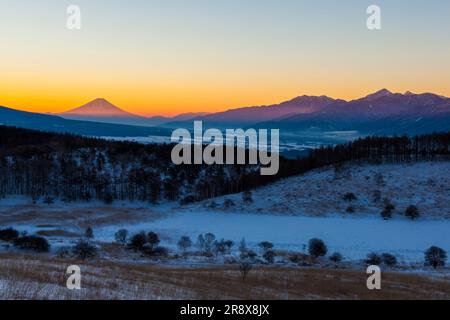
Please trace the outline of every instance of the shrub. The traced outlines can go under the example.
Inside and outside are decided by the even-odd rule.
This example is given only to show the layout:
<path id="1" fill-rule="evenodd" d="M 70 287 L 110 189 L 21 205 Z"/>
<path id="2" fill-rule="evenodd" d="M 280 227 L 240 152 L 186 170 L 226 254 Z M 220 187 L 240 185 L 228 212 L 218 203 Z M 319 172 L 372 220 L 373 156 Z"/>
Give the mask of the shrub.
<path id="1" fill-rule="evenodd" d="M 420 213 L 417 207 L 413 205 L 409 205 L 405 211 L 405 216 L 411 218 L 409 219 L 414 220 L 419 217 L 420 217 Z"/>
<path id="2" fill-rule="evenodd" d="M 356 201 L 357 199 L 356 195 L 353 193 L 346 193 L 343 198 L 343 200 L 350 202 L 352 201 Z"/>
<path id="3" fill-rule="evenodd" d="M 234 246 L 234 242 L 231 240 L 225 240 L 226 251 L 228 254 L 231 253 L 232 247 Z"/>
<path id="4" fill-rule="evenodd" d="M 224 202 L 223 206 L 225 207 L 223 208 L 229 208 L 235 205 L 234 201 L 230 199 L 225 199 Z"/>
<path id="5" fill-rule="evenodd" d="M 143 251 L 145 254 L 151 257 L 166 257 L 169 255 L 169 251 L 167 248 L 159 246 L 155 247 L 145 248 Z"/>
<path id="6" fill-rule="evenodd" d="M 128 235 L 128 231 L 125 229 L 119 229 L 115 234 L 115 241 L 120 244 L 125 245 L 127 241 Z"/>
<path id="7" fill-rule="evenodd" d="M 384 201 L 384 208 L 387 210 L 394 211 L 395 209 L 395 205 L 393 204 L 392 203 L 388 198 L 385 198 Z"/>
<path id="8" fill-rule="evenodd" d="M 226 253 L 227 247 L 224 239 L 222 239 L 218 241 L 215 241 L 213 245 L 215 254 L 218 255 L 218 254 L 222 254 L 222 255 Z"/>
<path id="9" fill-rule="evenodd" d="M 153 232 L 149 232 L 147 235 L 147 242 L 152 250 L 153 250 L 154 247 L 157 246 L 160 242 L 159 238 L 157 234 Z"/>
<path id="10" fill-rule="evenodd" d="M 77 258 L 84 260 L 95 257 L 97 254 L 97 248 L 89 241 L 82 239 L 81 239 L 73 246 L 72 250 L 72 254 Z"/>
<path id="11" fill-rule="evenodd" d="M 274 246 L 273 243 L 265 241 L 264 241 L 260 243 L 259 242 L 259 247 L 260 247 L 265 251 L 273 249 Z"/>
<path id="12" fill-rule="evenodd" d="M 190 238 L 187 236 L 182 236 L 178 242 L 178 247 L 181 251 L 185 252 L 192 246 L 192 242 Z"/>
<path id="13" fill-rule="evenodd" d="M 33 250 L 37 252 L 48 252 L 50 248 L 50 245 L 46 239 L 42 237 L 36 236 L 23 236 L 14 240 L 14 246 L 15 246 L 21 249 L 28 249 Z"/>
<path id="14" fill-rule="evenodd" d="M 247 191 L 249 190 L 245 191 L 242 195 L 242 198 L 245 203 L 249 203 L 253 202 L 252 195 L 251 191 Z"/>
<path id="15" fill-rule="evenodd" d="M 382 261 L 382 259 L 378 254 L 374 253 L 370 253 L 367 255 L 367 259 L 365 261 L 366 264 L 371 265 L 380 265 Z"/>
<path id="16" fill-rule="evenodd" d="M 392 267 L 396 265 L 397 265 L 397 259 L 394 255 L 387 253 L 383 253 L 381 256 L 382 262 L 387 266 Z"/>
<path id="17" fill-rule="evenodd" d="M 206 206 L 209 208 L 214 209 L 218 207 L 218 206 L 217 202 L 213 200 L 214 201 L 212 201 Z"/>
<path id="18" fill-rule="evenodd" d="M 326 245 L 325 244 L 321 239 L 314 238 L 309 241 L 308 251 L 310 255 L 316 258 L 321 256 L 325 256 L 328 250 Z"/>
<path id="19" fill-rule="evenodd" d="M 0 240 L 6 241 L 9 242 L 13 241 L 19 237 L 19 232 L 16 230 L 12 228 L 6 228 L 8 229 L 4 229 L 0 230 Z"/>
<path id="20" fill-rule="evenodd" d="M 274 251 L 272 250 L 267 250 L 263 253 L 263 257 L 266 262 L 270 264 L 273 264 L 275 260 L 275 256 L 276 256 Z"/>
<path id="21" fill-rule="evenodd" d="M 425 253 L 425 259 L 426 265 L 431 265 L 435 270 L 437 267 L 444 266 L 447 260 L 447 255 L 445 251 L 441 248 L 435 246 L 431 246 Z"/>
<path id="22" fill-rule="evenodd" d="M 343 259 L 342 255 L 338 252 L 334 252 L 329 258 L 331 262 L 337 263 L 341 262 Z"/>
<path id="23" fill-rule="evenodd" d="M 384 199 L 384 208 L 382 212 L 381 213 L 381 217 L 382 215 L 383 219 L 388 220 L 392 218 L 392 214 L 395 209 L 395 206 L 391 203 L 389 199 L 385 198 L 387 199 Z"/>
<path id="24" fill-rule="evenodd" d="M 138 250 L 142 250 L 144 246 L 147 242 L 147 238 L 144 232 L 140 232 L 140 233 L 133 235 L 130 240 L 129 245 L 128 245 L 130 249 L 132 249 L 136 251 Z"/>
<path id="25" fill-rule="evenodd" d="M 383 209 L 381 213 L 381 217 L 385 220 L 390 220 L 392 217 L 392 211 L 385 208 L 386 209 Z"/>
<path id="26" fill-rule="evenodd" d="M 352 206 L 348 206 L 346 210 L 347 213 L 354 213 L 355 211 L 354 207 Z"/>

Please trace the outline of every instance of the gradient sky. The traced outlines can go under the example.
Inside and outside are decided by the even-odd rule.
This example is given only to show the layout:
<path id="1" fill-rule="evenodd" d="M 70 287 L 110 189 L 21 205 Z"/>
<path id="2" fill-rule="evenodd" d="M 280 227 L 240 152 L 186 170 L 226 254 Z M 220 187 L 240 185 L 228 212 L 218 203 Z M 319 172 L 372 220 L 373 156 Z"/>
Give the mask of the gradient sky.
<path id="1" fill-rule="evenodd" d="M 193 111 L 216 111 L 245 106 L 277 103 L 303 94 L 320 95 L 349 99 L 359 97 L 385 87 L 393 91 L 433 92 L 450 97 L 450 1 L 436 0 L 331 0 L 323 1 L 281 0 L 73 0 L 0 0 L 0 35 L 1 39 L 0 80 L 0 105 L 36 112 L 59 112 L 79 106 L 97 97 L 102 97 L 130 112 L 147 115 L 158 114 L 170 115 Z M 366 8 L 371 4 L 378 4 L 382 10 L 382 31 L 369 31 L 366 27 Z M 71 4 L 80 5 L 82 12 L 82 29 L 77 31 L 66 30 L 66 7 Z"/>

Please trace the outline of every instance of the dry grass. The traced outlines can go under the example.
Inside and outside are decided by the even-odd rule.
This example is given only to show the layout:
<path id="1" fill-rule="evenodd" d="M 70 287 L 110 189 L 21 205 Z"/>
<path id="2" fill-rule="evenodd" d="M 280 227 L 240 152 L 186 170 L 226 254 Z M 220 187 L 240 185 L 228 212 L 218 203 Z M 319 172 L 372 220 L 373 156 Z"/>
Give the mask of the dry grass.
<path id="1" fill-rule="evenodd" d="M 0 255 L 0 299 L 251 299 L 425 299 L 450 299 L 450 275 L 434 278 L 409 274 L 383 273 L 382 291 L 369 291 L 366 287 L 366 275 L 363 271 L 347 270 L 311 269 L 296 269 L 259 267 L 253 270 L 244 282 L 236 265 L 192 269 L 159 267 L 142 264 L 121 263 L 99 260 L 84 263 L 80 261 L 60 260 L 47 256 L 37 257 L 7 253 Z M 65 288 L 65 269 L 72 264 L 78 264 L 82 271 L 82 290 L 72 291 Z"/>

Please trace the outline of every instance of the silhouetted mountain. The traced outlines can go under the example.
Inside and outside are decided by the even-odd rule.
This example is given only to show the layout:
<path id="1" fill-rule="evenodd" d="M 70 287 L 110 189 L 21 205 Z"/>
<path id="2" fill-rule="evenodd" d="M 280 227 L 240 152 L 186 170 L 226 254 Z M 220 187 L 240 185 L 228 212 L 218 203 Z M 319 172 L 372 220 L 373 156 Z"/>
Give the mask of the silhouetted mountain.
<path id="1" fill-rule="evenodd" d="M 309 96 L 301 96 L 285 102 L 275 105 L 249 107 L 230 110 L 201 117 L 200 119 L 207 122 L 218 123 L 256 123 L 296 114 L 306 114 L 316 112 L 321 110 L 333 103 L 340 101 L 324 96 L 319 97 Z"/>
<path id="2" fill-rule="evenodd" d="M 112 136 L 116 137 L 127 136 L 134 137 L 138 136 L 159 135 L 170 135 L 170 130 L 162 128 L 141 127 L 137 126 L 103 123 L 87 121 L 71 120 L 65 119 L 61 117 L 53 115 L 47 115 L 22 111 L 12 109 L 4 107 L 0 107 L 0 124 L 43 131 L 63 132 L 94 136 Z"/>
<path id="3" fill-rule="evenodd" d="M 282 130 L 295 131 L 312 130 L 335 131 L 357 130 L 363 133 L 372 134 L 410 134 L 427 133 L 435 131 L 450 131 L 450 99 L 432 93 L 416 94 L 409 92 L 404 94 L 396 93 L 383 89 L 366 97 L 348 102 L 340 101 L 329 105 L 319 111 L 305 114 L 299 114 L 258 124 L 258 127 L 280 128 Z"/>
<path id="4" fill-rule="evenodd" d="M 133 114 L 125 111 L 114 105 L 105 99 L 103 98 L 98 98 L 80 107 L 58 114 L 60 116 L 66 119 L 109 123 L 142 126 L 158 126 L 164 123 L 176 121 L 186 121 L 197 117 L 206 115 L 208 113 L 186 113 L 171 117 L 158 116 L 146 117 Z"/>

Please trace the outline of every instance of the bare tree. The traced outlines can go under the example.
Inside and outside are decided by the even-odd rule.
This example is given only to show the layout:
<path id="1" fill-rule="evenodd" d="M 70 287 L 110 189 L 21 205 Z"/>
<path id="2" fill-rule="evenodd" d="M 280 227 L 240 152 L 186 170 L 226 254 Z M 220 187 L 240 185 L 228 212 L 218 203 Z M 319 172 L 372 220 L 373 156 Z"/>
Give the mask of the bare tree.
<path id="1" fill-rule="evenodd" d="M 192 242 L 190 238 L 187 236 L 182 236 L 178 242 L 178 247 L 181 251 L 185 252 L 192 246 Z"/>
<path id="2" fill-rule="evenodd" d="M 248 261 L 241 261 L 239 265 L 239 269 L 242 276 L 243 281 L 245 281 L 248 275 L 252 269 L 253 267 L 252 263 L 251 263 Z"/>

